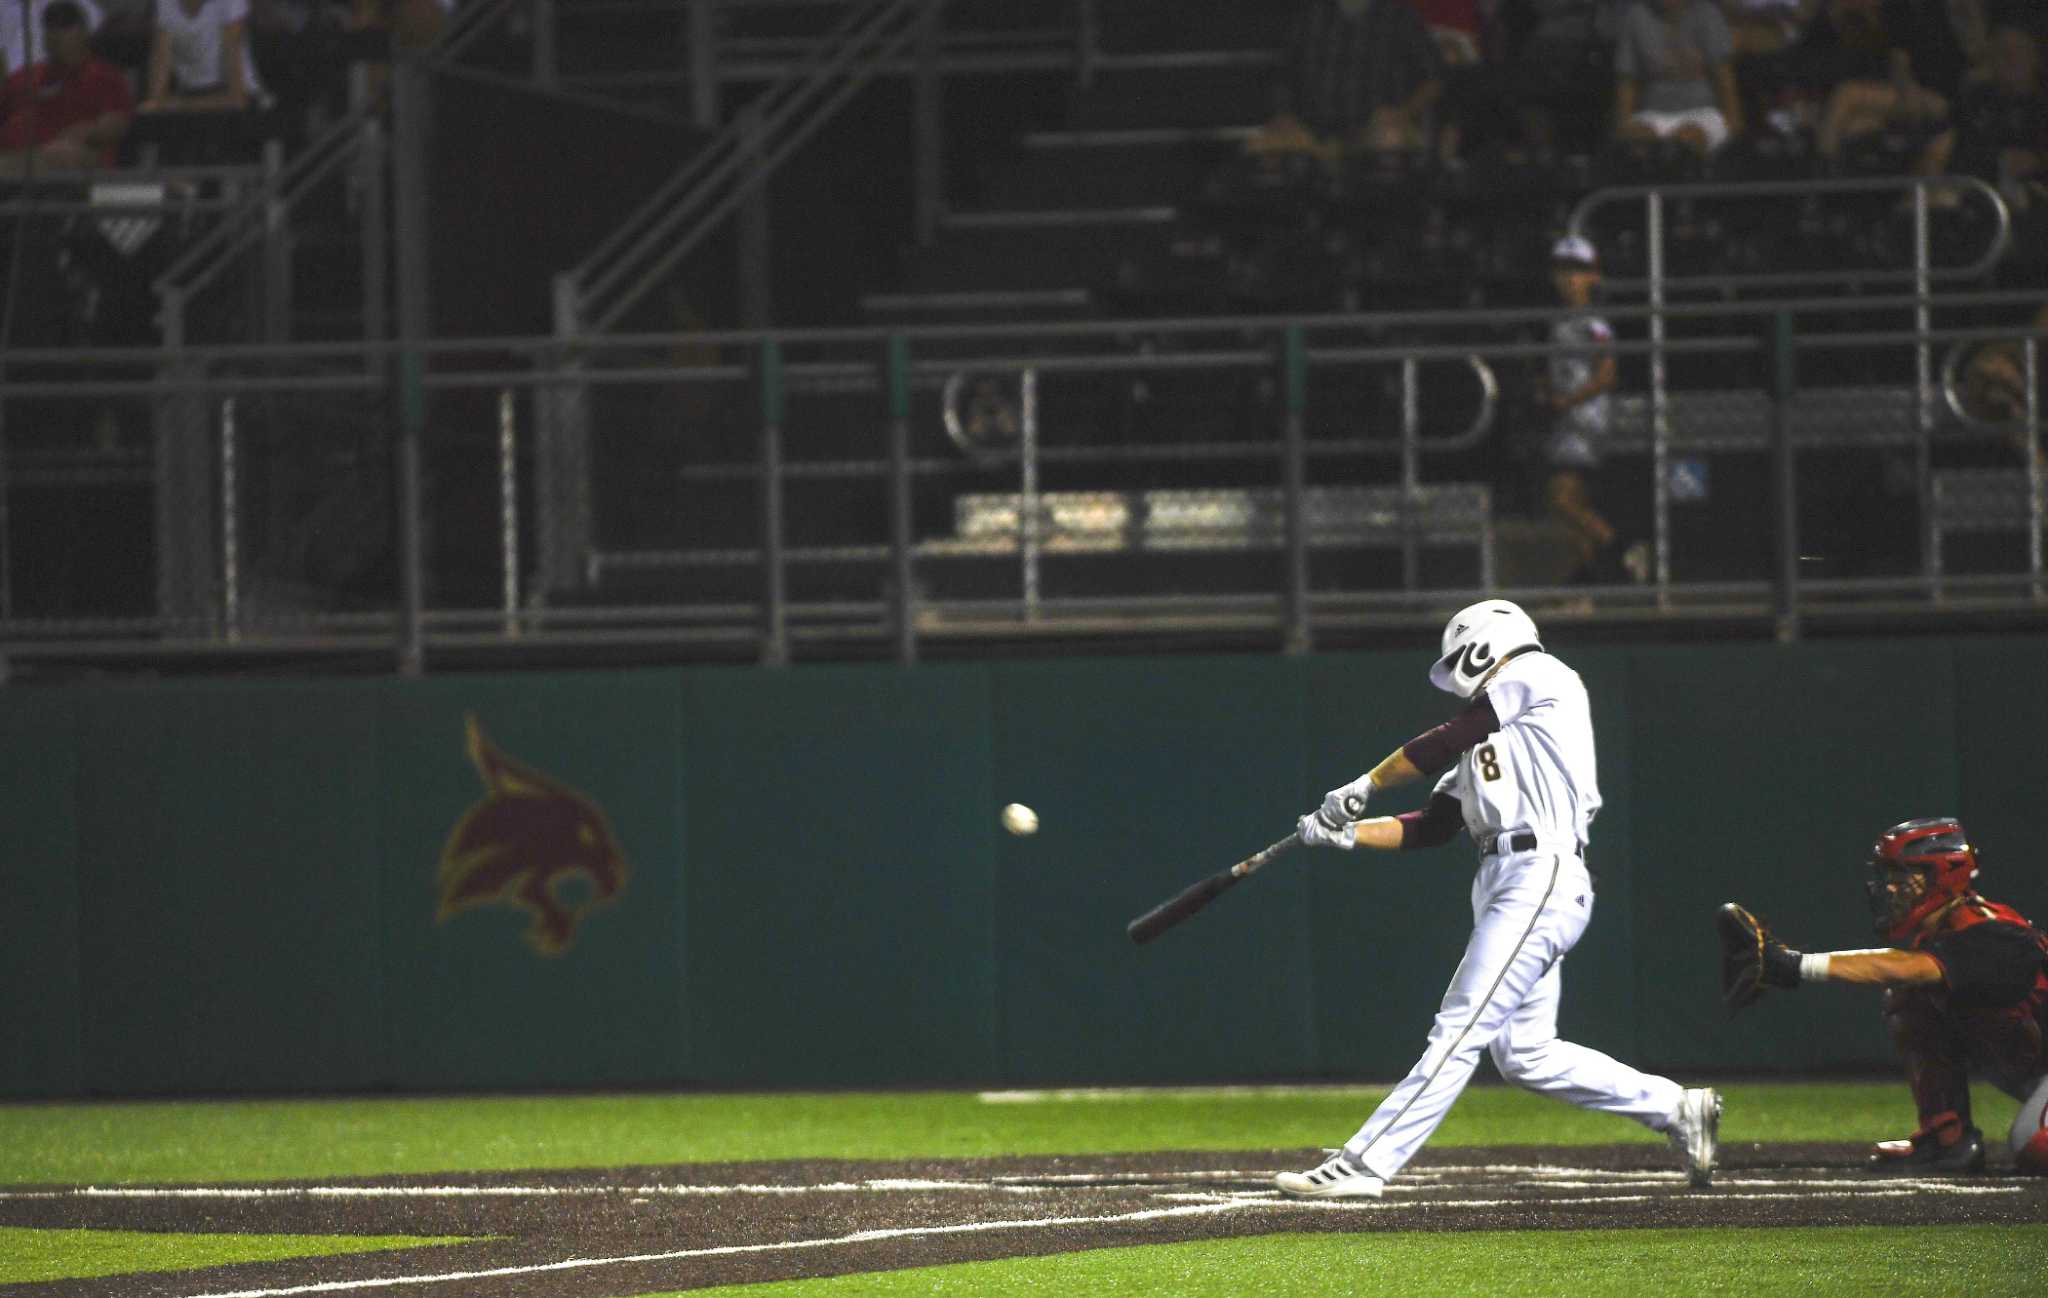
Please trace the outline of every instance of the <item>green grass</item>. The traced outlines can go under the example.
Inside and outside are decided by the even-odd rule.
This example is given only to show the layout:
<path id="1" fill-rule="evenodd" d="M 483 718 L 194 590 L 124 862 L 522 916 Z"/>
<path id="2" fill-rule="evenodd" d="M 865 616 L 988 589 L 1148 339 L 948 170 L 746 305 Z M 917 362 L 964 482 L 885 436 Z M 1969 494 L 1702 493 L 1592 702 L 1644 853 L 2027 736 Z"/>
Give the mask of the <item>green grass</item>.
<path id="1" fill-rule="evenodd" d="M 1317 1298 L 1425 1298 L 1432 1295 L 1510 1295 L 1514 1298 L 1807 1298 L 1894 1294 L 1925 1298 L 2039 1298 L 2048 1266 L 2048 1226 L 2002 1227 L 1964 1226 L 1911 1232 L 1877 1228 L 1667 1230 L 1286 1235 L 1128 1248 L 812 1280 L 694 1290 L 687 1298 L 841 1298 L 904 1295 L 1174 1295 L 1178 1298 L 1231 1298 L 1250 1293 L 1313 1295 Z"/>
<path id="2" fill-rule="evenodd" d="M 157 1233 L 77 1229 L 29 1229 L 0 1227 L 0 1284 L 16 1284 L 305 1257 L 392 1250 L 464 1242 L 456 1238 L 388 1236 L 320 1236 Z"/>
<path id="3" fill-rule="evenodd" d="M 0 1105 L 0 1183 L 112 1184 L 146 1181 L 238 1181 L 767 1159 L 955 1157 L 1189 1149 L 1294 1148 L 1335 1144 L 1351 1134 L 1370 1111 L 1380 1092 L 1348 1088 L 1277 1096 L 1181 1092 L 1073 1102 L 991 1104 L 958 1092 L 743 1095 L 613 1095 Z M 1913 1126 L 1913 1112 L 1902 1082 L 1834 1084 L 1730 1083 L 1723 1143 L 1860 1140 L 1903 1134 Z M 1525 1143 L 1589 1144 L 1661 1139 L 1640 1127 L 1496 1085 L 1472 1087 L 1460 1100 L 1431 1146 Z M 2015 1105 L 1980 1086 L 1977 1119 L 1990 1140 L 2002 1140 Z"/>

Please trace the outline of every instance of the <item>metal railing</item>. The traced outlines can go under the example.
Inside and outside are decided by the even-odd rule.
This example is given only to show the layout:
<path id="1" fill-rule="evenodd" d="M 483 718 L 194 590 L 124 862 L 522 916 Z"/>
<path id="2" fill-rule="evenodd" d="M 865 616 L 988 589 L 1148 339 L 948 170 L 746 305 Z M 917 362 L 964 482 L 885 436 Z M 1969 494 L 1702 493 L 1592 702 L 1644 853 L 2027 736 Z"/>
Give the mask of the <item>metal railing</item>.
<path id="1" fill-rule="evenodd" d="M 1576 204 L 1566 224 L 1572 235 L 1587 235 L 1592 216 L 1603 209 L 1641 202 L 1648 272 L 1642 279 L 1620 278 L 1607 283 L 1610 293 L 1641 292 L 1649 304 L 1649 431 L 1651 439 L 1654 525 L 1652 559 L 1660 591 L 1668 584 L 1671 540 L 1670 457 L 1671 443 L 1665 307 L 1674 295 L 1700 291 L 1723 297 L 1749 290 L 1786 291 L 1847 284 L 1852 290 L 1909 284 L 1914 295 L 1918 478 L 1927 484 L 1936 387 L 1929 336 L 1933 288 L 1938 283 L 1979 281 L 2010 251 L 2012 224 L 2007 204 L 1997 190 L 1974 177 L 1905 177 L 1611 187 L 1593 191 Z M 1911 265 L 1892 269 L 1789 271 L 1678 276 L 1668 272 L 1668 211 L 1673 204 L 1757 203 L 1780 198 L 1816 204 L 1836 196 L 1903 194 L 1910 199 L 1912 219 Z M 1958 266 L 1935 265 L 1928 193 L 1938 188 L 1978 198 L 1987 203 L 1994 223 L 1985 250 L 1973 260 Z M 1921 547 L 1925 571 L 1933 577 L 1934 536 L 1925 532 Z M 1930 502 L 1923 497 L 1921 513 L 1931 519 Z"/>
<path id="2" fill-rule="evenodd" d="M 1689 530 L 1649 582 L 1590 588 L 1560 584 L 1562 552 L 1542 511 L 1507 501 L 1495 439 L 1517 430 L 1499 377 L 1550 355 L 1548 343 L 1469 341 L 1481 317 L 1461 312 L 588 339 L 604 369 L 562 369 L 553 338 L 427 342 L 423 383 L 441 444 L 472 447 L 476 492 L 435 501 L 441 536 L 474 535 L 473 560 L 412 582 L 428 655 L 629 651 L 781 660 L 884 651 L 912 661 L 932 646 L 1153 636 L 1309 648 L 1429 623 L 1447 605 L 1494 589 L 1528 601 L 1546 618 L 1733 619 L 1795 635 L 1812 620 L 1937 615 L 1960 608 L 2043 615 L 2040 465 L 1943 480 L 1943 515 L 1921 520 L 1913 507 L 1934 488 L 1909 479 L 1903 507 L 1856 512 L 1934 531 L 1944 560 L 1930 573 L 1897 529 L 1892 565 L 1826 535 L 1824 501 L 1847 465 L 1876 465 L 1919 439 L 1914 386 L 1878 377 L 1862 387 L 1865 415 L 1842 419 L 1843 389 L 1800 393 L 1767 377 L 1800 361 L 1999 338 L 2015 342 L 2036 379 L 2038 339 L 2028 328 L 1908 327 L 1917 297 L 1866 299 L 1873 328 L 1773 335 L 1816 301 L 1675 304 L 1665 316 L 1723 320 L 1727 336 L 1617 344 L 1627 361 L 1665 352 L 1727 367 L 1726 383 L 1672 399 L 1724 403 L 1721 416 L 1670 420 L 1665 449 L 1741 476 L 1783 459 L 1785 487 L 1714 497 L 1719 536 L 1770 535 L 1768 554 L 1730 569 Z M 408 617 L 393 585 L 347 600 L 296 596 L 278 560 L 336 500 L 382 502 L 341 541 L 358 548 L 393 530 L 398 499 L 371 478 L 343 493 L 302 472 L 310 507 L 275 497 L 281 455 L 306 460 L 309 430 L 288 403 L 309 389 L 388 403 L 391 346 L 186 348 L 174 370 L 165 354 L 21 352 L 9 364 L 160 365 L 155 377 L 10 383 L 9 402 L 187 401 L 206 437 L 185 467 L 208 482 L 191 531 L 209 573 L 189 607 L 115 611 L 0 609 L 0 654 L 20 663 L 389 652 Z M 680 422 L 624 418 L 599 433 L 619 454 L 598 495 L 614 538 L 584 552 L 581 593 L 535 587 L 549 498 L 533 492 L 535 402 L 570 382 L 605 396 L 721 397 L 727 422 L 700 409 Z M 997 376 L 1017 405 L 1016 437 L 966 454 L 945 431 L 944 390 L 960 371 Z M 1946 418 L 1933 429 L 1935 449 L 2000 446 L 2011 428 Z M 616 533 L 629 495 L 651 491 L 659 546 Z M 1946 296 L 1936 313 L 2036 307 L 2026 294 Z M 1153 406 L 1178 412 L 1135 434 L 1117 421 L 1141 380 Z M 1968 545 L 1990 545 L 2013 561 L 1997 572 L 1962 572 Z M 1647 463 L 1652 440 L 1623 425 L 1613 441 L 1621 461 Z M 1486 314 L 1499 330 L 1556 319 L 1556 311 Z M 2041 412 L 2029 397 L 2019 431 L 2038 446 Z M 683 346 L 723 353 L 681 363 L 657 354 Z M 1609 312 L 1637 327 L 1655 316 L 1641 305 Z M 737 456 L 700 447 L 721 426 Z"/>
<path id="3" fill-rule="evenodd" d="M 850 8 L 823 41 L 817 55 L 777 80 L 557 282 L 557 331 L 565 337 L 611 330 L 647 291 L 716 229 L 868 81 L 875 61 L 906 49 L 941 0 L 873 0 Z"/>

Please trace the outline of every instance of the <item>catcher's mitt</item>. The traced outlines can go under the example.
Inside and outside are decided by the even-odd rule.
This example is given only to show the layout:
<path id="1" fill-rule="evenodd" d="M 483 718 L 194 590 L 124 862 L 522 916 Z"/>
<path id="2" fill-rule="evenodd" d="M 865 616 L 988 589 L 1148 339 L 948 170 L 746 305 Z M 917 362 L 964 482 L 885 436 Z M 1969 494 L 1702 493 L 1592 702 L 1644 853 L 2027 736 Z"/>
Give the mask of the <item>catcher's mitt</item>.
<path id="1" fill-rule="evenodd" d="M 1721 979 L 1724 1004 L 1730 1016 L 1758 1000 L 1766 988 L 1796 988 L 1799 983 L 1799 953 L 1772 938 L 1767 925 L 1735 902 L 1722 904 L 1716 915 L 1722 947 Z"/>

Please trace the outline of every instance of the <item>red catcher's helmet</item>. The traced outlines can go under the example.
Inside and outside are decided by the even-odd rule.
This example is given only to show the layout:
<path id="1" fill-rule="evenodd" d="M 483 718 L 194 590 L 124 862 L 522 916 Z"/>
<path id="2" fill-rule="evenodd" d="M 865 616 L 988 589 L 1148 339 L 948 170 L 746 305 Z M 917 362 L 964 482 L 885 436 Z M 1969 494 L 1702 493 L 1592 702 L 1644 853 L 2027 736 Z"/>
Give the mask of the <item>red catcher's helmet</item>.
<path id="1" fill-rule="evenodd" d="M 1894 944 L 1906 942 L 1926 918 L 1967 893 L 1979 870 L 1976 854 L 1959 822 L 1951 817 L 1905 821 L 1885 831 L 1874 844 L 1869 864 L 1874 877 L 1865 885 L 1876 931 Z"/>

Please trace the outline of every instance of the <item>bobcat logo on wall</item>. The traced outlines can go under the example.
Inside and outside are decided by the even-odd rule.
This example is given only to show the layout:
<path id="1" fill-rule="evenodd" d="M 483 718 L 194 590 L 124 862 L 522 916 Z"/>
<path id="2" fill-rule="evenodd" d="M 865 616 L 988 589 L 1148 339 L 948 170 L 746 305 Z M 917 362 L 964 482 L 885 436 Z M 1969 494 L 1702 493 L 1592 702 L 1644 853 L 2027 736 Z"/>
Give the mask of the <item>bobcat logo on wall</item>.
<path id="1" fill-rule="evenodd" d="M 524 936 L 538 953 L 554 957 L 567 949 L 581 920 L 594 908 L 618 897 L 631 873 L 601 809 L 586 796 L 516 760 L 491 743 L 473 715 L 466 718 L 467 751 L 484 785 L 486 796 L 462 815 L 439 858 L 437 923 L 469 908 L 503 903 L 532 911 L 533 921 Z"/>

